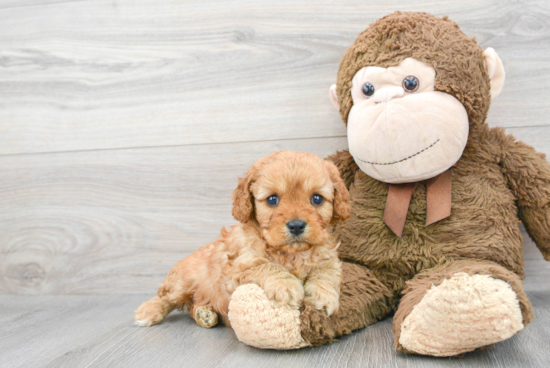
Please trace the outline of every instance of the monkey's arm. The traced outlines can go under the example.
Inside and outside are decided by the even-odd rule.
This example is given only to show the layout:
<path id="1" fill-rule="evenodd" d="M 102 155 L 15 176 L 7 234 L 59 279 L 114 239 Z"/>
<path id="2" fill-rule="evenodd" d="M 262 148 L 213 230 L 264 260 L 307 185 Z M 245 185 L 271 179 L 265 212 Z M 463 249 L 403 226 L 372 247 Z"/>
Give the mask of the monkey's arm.
<path id="1" fill-rule="evenodd" d="M 355 173 L 360 169 L 347 149 L 342 151 L 338 151 L 334 154 L 327 157 L 326 160 L 333 162 L 337 167 L 342 178 L 348 191 L 354 179 Z"/>
<path id="2" fill-rule="evenodd" d="M 545 158 L 544 154 L 536 152 L 534 148 L 520 141 L 516 141 L 513 136 L 508 135 L 504 139 L 502 154 L 502 169 L 510 187 L 516 196 L 519 210 L 519 216 L 524 224 L 529 235 L 533 239 L 546 260 L 550 262 L 550 164 Z"/>

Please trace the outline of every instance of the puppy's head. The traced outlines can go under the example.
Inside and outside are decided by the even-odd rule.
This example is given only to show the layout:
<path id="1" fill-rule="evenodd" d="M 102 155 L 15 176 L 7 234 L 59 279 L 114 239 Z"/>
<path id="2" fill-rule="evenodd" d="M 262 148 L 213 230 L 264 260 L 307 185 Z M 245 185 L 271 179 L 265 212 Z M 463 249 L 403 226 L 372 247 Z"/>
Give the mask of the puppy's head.
<path id="1" fill-rule="evenodd" d="M 348 218 L 350 210 L 349 195 L 335 165 L 312 154 L 292 151 L 281 151 L 273 153 L 255 163 L 244 178 L 239 178 L 239 183 L 233 194 L 233 216 L 239 221 L 244 223 L 252 221 L 257 224 L 268 245 L 287 251 L 301 251 L 323 242 L 330 233 L 333 225 Z"/>

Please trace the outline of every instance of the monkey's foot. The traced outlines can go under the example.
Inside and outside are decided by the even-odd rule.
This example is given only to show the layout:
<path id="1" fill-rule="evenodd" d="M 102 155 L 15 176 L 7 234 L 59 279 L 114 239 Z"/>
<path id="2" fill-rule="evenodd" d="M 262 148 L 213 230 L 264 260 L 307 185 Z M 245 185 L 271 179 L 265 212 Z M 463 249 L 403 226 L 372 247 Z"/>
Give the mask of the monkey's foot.
<path id="1" fill-rule="evenodd" d="M 198 325 L 205 328 L 210 328 L 216 326 L 218 322 L 218 316 L 216 312 L 212 308 L 208 306 L 200 306 L 194 309 L 194 318 Z"/>
<path id="2" fill-rule="evenodd" d="M 399 342 L 407 351 L 424 355 L 443 356 L 453 356 L 495 344 L 514 335 L 524 328 L 522 314 L 517 296 L 508 283 L 487 275 L 471 275 L 461 272 L 454 275 L 437 286 L 432 286 L 421 300 L 404 320 L 401 326 L 401 331 Z"/>
<path id="3" fill-rule="evenodd" d="M 230 303 L 228 316 L 232 327 L 240 341 L 253 347 L 265 349 L 294 349 L 309 346 L 301 336 L 300 319 L 300 310 L 287 304 L 281 305 L 267 297 L 263 289 L 255 284 L 247 284 L 238 287 L 232 295 Z"/>

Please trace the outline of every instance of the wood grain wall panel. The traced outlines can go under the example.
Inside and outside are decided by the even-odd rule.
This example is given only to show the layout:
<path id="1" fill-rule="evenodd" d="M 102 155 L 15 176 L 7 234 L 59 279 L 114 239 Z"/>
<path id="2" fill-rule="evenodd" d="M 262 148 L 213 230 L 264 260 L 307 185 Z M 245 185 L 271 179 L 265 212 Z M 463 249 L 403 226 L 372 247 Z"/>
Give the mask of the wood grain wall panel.
<path id="1" fill-rule="evenodd" d="M 216 239 L 222 226 L 235 224 L 231 214 L 231 192 L 236 186 L 237 177 L 243 175 L 253 162 L 275 150 L 289 149 L 313 152 L 323 157 L 346 146 L 346 138 L 315 139 L 138 149 L 111 150 L 8 156 L 0 156 L 0 285 L 0 292 L 31 293 L 136 293 L 154 290 L 174 263 L 199 247 Z"/>
<path id="2" fill-rule="evenodd" d="M 74 293 L 140 293 L 154 290 L 174 263 L 200 246 L 216 239 L 222 226 L 232 224 L 230 196 L 238 176 L 242 176 L 253 162 L 275 150 L 288 149 L 313 152 L 323 157 L 347 146 L 346 138 L 335 138 L 201 145 L 191 146 L 111 150 L 0 156 L 0 260 L 0 292 L 69 294 Z M 550 154 L 550 144 L 544 139 L 537 141 L 543 127 L 533 127 L 521 138 Z M 532 276 L 543 282 L 550 274 L 550 266 L 542 262 L 532 243 L 527 258 L 540 261 L 537 270 Z"/>
<path id="3" fill-rule="evenodd" d="M 550 6 L 547 1 L 412 1 L 398 2 L 357 0 L 344 2 L 294 1 L 201 1 L 197 0 L 41 1 L 24 0 L 0 2 L 0 154 L 8 154 L 177 145 L 340 136 L 346 133 L 327 96 L 329 87 L 335 80 L 339 59 L 346 48 L 370 22 L 395 10 L 423 10 L 455 19 L 467 34 L 475 36 L 483 47 L 492 46 L 499 52 L 507 71 L 507 82 L 503 93 L 494 103 L 489 119 L 490 123 L 507 127 L 548 126 L 550 90 Z"/>
<path id="4" fill-rule="evenodd" d="M 550 158 L 550 126 L 535 126 L 533 127 L 525 127 L 507 128 L 506 132 L 513 135 L 518 140 L 524 141 L 526 143 L 534 147 L 538 151 L 544 153 Z"/>
<path id="5" fill-rule="evenodd" d="M 487 121 L 494 126 L 505 126 L 510 133 L 550 155 L 550 103 L 550 5 L 544 1 L 446 1 L 370 2 L 266 1 L 89 1 L 0 1 L 0 292 L 29 293 L 152 293 L 175 261 L 216 238 L 222 226 L 232 224 L 230 195 L 236 180 L 253 162 L 274 150 L 287 149 L 310 151 L 323 156 L 346 147 L 345 128 L 328 100 L 328 87 L 334 82 L 339 59 L 346 48 L 368 23 L 394 10 L 426 10 L 438 15 L 448 14 L 484 47 L 491 46 L 498 50 L 508 74 L 504 91 L 493 103 Z M 550 271 L 528 240 L 526 257 L 534 267 L 525 269 L 532 289 L 545 284 Z"/>

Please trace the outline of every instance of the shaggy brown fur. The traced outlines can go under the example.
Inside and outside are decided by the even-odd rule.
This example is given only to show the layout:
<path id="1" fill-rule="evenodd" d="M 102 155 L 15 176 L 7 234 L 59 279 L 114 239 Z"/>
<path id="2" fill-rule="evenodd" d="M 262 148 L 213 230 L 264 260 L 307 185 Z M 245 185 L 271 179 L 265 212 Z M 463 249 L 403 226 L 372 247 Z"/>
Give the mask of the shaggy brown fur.
<path id="1" fill-rule="evenodd" d="M 474 39 L 468 38 L 460 29 L 458 24 L 444 17 L 438 18 L 425 13 L 405 13 L 397 12 L 376 21 L 360 34 L 353 45 L 348 48 L 341 60 L 337 80 L 337 91 L 342 119 L 347 124 L 348 114 L 353 104 L 351 94 L 352 78 L 360 69 L 366 66 L 390 67 L 398 65 L 402 60 L 411 57 L 433 67 L 436 71 L 435 90 L 447 93 L 458 99 L 464 106 L 468 114 L 471 128 L 475 129 L 484 123 L 490 101 L 488 97 L 490 88 L 489 78 L 486 72 L 482 55 L 483 50 L 478 46 Z"/>
<path id="2" fill-rule="evenodd" d="M 474 40 L 463 34 L 456 23 L 423 13 L 403 13 L 397 12 L 375 22 L 361 34 L 343 56 L 338 73 L 337 90 L 341 115 L 345 123 L 353 102 L 350 94 L 351 80 L 356 72 L 366 66 L 393 67 L 407 57 L 412 57 L 433 67 L 437 73 L 435 90 L 448 93 L 457 98 L 467 110 L 470 124 L 469 140 L 458 167 L 452 169 L 452 213 L 450 217 L 426 227 L 426 183 L 421 181 L 413 194 L 402 238 L 395 236 L 382 220 L 389 185 L 373 179 L 360 171 L 348 151 L 339 152 L 328 158 L 336 164 L 349 190 L 353 205 L 350 220 L 336 229 L 342 244 L 339 251 L 343 263 L 344 281 L 339 312 L 329 318 L 305 303 L 301 317 L 303 337 L 313 345 L 331 341 L 336 337 L 375 322 L 395 310 L 400 299 L 395 319 L 395 346 L 400 349 L 399 330 L 403 320 L 422 297 L 430 285 L 436 285 L 457 272 L 488 275 L 509 283 L 518 296 L 525 326 L 532 320 L 532 310 L 523 290 L 523 242 L 519 226 L 521 220 L 546 259 L 550 261 L 550 166 L 543 155 L 498 128 L 490 129 L 485 122 L 490 101 L 489 84 L 481 49 Z"/>
<path id="3" fill-rule="evenodd" d="M 150 326 L 160 322 L 174 309 L 188 306 L 191 315 L 202 327 L 211 327 L 217 323 L 217 312 L 225 324 L 230 325 L 227 316 L 230 297 L 237 286 L 248 283 L 256 283 L 264 289 L 268 297 L 282 304 L 288 304 L 297 308 L 304 299 L 329 316 L 338 309 L 341 280 L 341 268 L 332 234 L 333 225 L 347 219 L 350 209 L 348 192 L 334 165 L 308 153 L 281 151 L 272 154 L 254 164 L 245 178 L 241 178 L 233 196 L 234 203 L 233 212 L 235 218 L 242 222 L 228 230 L 223 229 L 218 240 L 201 248 L 176 264 L 159 288 L 158 296 L 142 304 L 136 312 L 135 319 L 139 325 Z M 297 220 L 303 220 L 306 226 L 301 234 L 291 233 L 287 223 Z M 266 204 L 266 198 L 277 194 L 280 202 L 273 206 Z M 325 198 L 322 204 L 312 204 L 312 197 L 315 193 Z"/>

